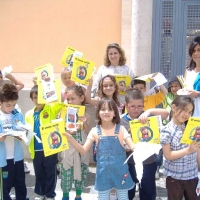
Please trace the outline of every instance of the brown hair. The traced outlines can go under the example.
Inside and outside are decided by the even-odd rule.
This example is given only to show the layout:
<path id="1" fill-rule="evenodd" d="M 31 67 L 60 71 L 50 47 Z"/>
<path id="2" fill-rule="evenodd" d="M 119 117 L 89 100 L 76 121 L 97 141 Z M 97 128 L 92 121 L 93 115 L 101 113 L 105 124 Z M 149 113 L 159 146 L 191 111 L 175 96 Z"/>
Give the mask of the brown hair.
<path id="1" fill-rule="evenodd" d="M 18 100 L 18 91 L 15 85 L 8 83 L 4 84 L 0 87 L 0 102 L 4 102 Z"/>
<path id="2" fill-rule="evenodd" d="M 115 93 L 114 91 L 112 99 L 116 102 L 115 103 L 118 105 L 116 106 L 120 106 L 120 103 L 118 99 L 118 85 L 114 76 L 110 75 L 107 75 L 103 77 L 100 81 L 98 87 L 98 96 L 101 98 L 107 98 L 107 97 L 103 92 L 103 82 L 106 78 L 110 78 L 111 80 L 114 84 L 115 88 Z"/>
<path id="3" fill-rule="evenodd" d="M 33 94 L 39 95 L 38 94 L 38 85 L 36 85 L 33 87 L 32 88 L 30 92 L 30 98 L 33 99 Z"/>
<path id="4" fill-rule="evenodd" d="M 131 99 L 136 100 L 140 100 L 144 101 L 144 96 L 140 90 L 136 89 L 130 89 L 132 90 L 128 90 L 126 93 L 125 100 L 126 104 L 127 102 L 128 104 Z"/>
<path id="5" fill-rule="evenodd" d="M 82 104 L 80 105 L 85 105 L 85 101 L 86 101 L 85 95 L 82 87 L 77 85 L 67 88 L 65 93 L 69 92 L 67 91 L 72 91 L 78 96 L 80 96 L 78 97 L 84 96 L 84 101 L 80 103 Z"/>
<path id="6" fill-rule="evenodd" d="M 104 65 L 108 67 L 109 65 L 110 67 L 111 63 L 108 57 L 108 55 L 109 49 L 113 48 L 117 49 L 119 53 L 121 56 L 119 60 L 119 66 L 125 65 L 126 63 L 126 59 L 124 50 L 116 43 L 111 43 L 113 44 L 109 44 L 106 49 L 106 53 L 104 57 Z"/>
<path id="7" fill-rule="evenodd" d="M 112 120 L 112 124 L 113 123 L 119 124 L 120 122 L 120 118 L 118 109 L 116 104 L 113 99 L 105 98 L 104 98 L 100 100 L 98 105 L 96 109 L 96 116 L 97 124 L 100 125 L 102 124 L 101 117 L 100 119 L 99 113 L 103 106 L 107 103 L 110 110 L 113 110 L 115 115 Z"/>

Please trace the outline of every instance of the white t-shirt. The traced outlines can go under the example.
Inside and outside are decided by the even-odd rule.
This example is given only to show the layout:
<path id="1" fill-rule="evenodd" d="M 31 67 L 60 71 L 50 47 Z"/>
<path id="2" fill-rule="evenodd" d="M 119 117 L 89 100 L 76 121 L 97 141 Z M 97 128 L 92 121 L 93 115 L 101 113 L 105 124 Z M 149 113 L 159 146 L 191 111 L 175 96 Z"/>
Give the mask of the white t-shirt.
<path id="1" fill-rule="evenodd" d="M 7 136 L 4 142 L 5 143 L 6 155 L 6 159 L 13 159 L 14 157 L 14 137 Z M 3 128 L 3 132 L 5 133 L 12 129 L 12 114 L 10 113 L 11 114 L 6 114 L 1 111 L 0 110 L 1 115 L 1 119 Z"/>

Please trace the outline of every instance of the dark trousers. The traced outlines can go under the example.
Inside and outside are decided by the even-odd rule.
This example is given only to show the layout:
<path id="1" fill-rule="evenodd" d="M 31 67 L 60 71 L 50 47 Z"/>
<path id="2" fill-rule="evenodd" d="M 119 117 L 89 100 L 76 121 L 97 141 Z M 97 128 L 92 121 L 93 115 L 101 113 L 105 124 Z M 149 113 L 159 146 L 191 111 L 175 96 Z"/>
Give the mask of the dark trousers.
<path id="1" fill-rule="evenodd" d="M 138 183 L 138 181 L 135 168 L 135 164 L 129 164 L 128 162 L 129 171 L 132 179 L 135 184 Z M 135 194 L 136 184 L 133 189 L 128 190 L 128 194 L 129 200 L 133 200 L 134 196 L 135 198 Z"/>
<path id="2" fill-rule="evenodd" d="M 162 147 L 159 152 L 160 153 L 156 155 L 156 159 L 157 167 L 159 167 L 160 168 L 163 163 L 163 152 Z"/>
<path id="3" fill-rule="evenodd" d="M 4 200 L 11 200 L 10 196 L 9 195 L 10 192 L 12 187 L 16 188 L 15 189 L 16 200 L 26 200 L 27 191 L 25 183 L 25 177 L 24 166 L 24 162 L 23 160 L 15 162 L 14 163 L 14 159 L 9 159 L 7 160 L 7 164 L 6 166 L 2 168 L 3 189 L 3 196 Z"/>
<path id="4" fill-rule="evenodd" d="M 143 165 L 143 174 L 140 185 L 139 190 L 139 192 L 140 200 L 155 200 L 156 198 L 156 187 L 155 178 L 155 174 L 157 167 L 157 166 L 156 162 L 154 162 L 150 164 Z"/>
<path id="5" fill-rule="evenodd" d="M 200 196 L 198 197 L 197 198 L 196 191 L 196 187 L 198 182 L 198 178 L 193 179 L 189 180 L 178 180 L 173 178 L 169 176 L 169 177 L 166 178 L 166 185 L 168 197 L 168 200 L 182 200 L 184 196 L 185 200 L 200 200 Z"/>
<path id="6" fill-rule="evenodd" d="M 56 195 L 55 191 L 57 179 L 57 170 L 56 165 L 58 162 L 57 154 L 55 154 L 45 157 L 43 151 L 35 151 L 35 157 L 33 160 L 33 164 L 35 172 L 36 181 L 35 186 L 35 193 L 39 195 L 44 195 L 49 198 L 54 198 Z"/>

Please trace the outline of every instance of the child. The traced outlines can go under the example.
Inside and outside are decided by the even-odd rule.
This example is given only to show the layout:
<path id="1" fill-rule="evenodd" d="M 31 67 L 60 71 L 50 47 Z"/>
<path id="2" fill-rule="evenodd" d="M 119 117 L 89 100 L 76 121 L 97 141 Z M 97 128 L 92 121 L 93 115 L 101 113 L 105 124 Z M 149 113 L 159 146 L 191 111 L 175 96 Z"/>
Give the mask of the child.
<path id="1" fill-rule="evenodd" d="M 97 160 L 97 168 L 95 184 L 95 188 L 98 192 L 98 200 L 109 200 L 109 195 L 112 188 L 116 189 L 118 200 L 128 200 L 128 189 L 131 189 L 134 185 L 129 173 L 127 164 L 124 164 L 126 157 L 123 141 L 125 141 L 133 152 L 134 146 L 130 136 L 124 127 L 119 125 L 120 121 L 119 113 L 115 102 L 111 99 L 107 98 L 102 98 L 97 106 L 96 113 L 97 126 L 93 128 L 90 132 L 84 145 L 80 145 L 69 133 L 66 133 L 69 141 L 79 153 L 83 155 L 89 151 L 94 141 L 96 142 L 97 146 L 96 150 Z"/>
<path id="2" fill-rule="evenodd" d="M 78 84 L 71 80 L 71 76 L 72 72 L 70 68 L 64 67 L 62 70 L 61 74 L 61 78 L 63 85 L 64 83 L 65 88 L 61 95 L 61 99 L 63 103 L 64 102 L 67 103 L 66 98 L 66 94 L 65 94 L 67 89 Z M 85 94 L 85 92 L 87 87 L 84 85 L 80 84 L 78 85 L 81 85 L 82 88 Z"/>
<path id="3" fill-rule="evenodd" d="M 125 106 L 126 108 L 128 113 L 122 115 L 121 120 L 121 125 L 125 126 L 126 130 L 130 130 L 129 121 L 136 119 L 143 123 L 146 122 L 146 121 L 149 116 L 156 115 L 161 115 L 161 118 L 164 119 L 168 116 L 169 113 L 164 109 L 160 109 L 156 108 L 149 109 L 144 112 L 143 110 L 144 106 L 144 97 L 141 91 L 137 89 L 135 89 L 127 91 L 125 98 Z M 140 185 L 139 191 L 140 199 L 143 200 L 154 200 L 156 197 L 155 175 L 156 168 L 157 168 L 154 156 L 151 156 L 144 161 L 143 162 L 143 174 Z M 136 174 L 135 170 L 134 161 L 135 160 L 131 159 L 128 162 L 130 173 L 132 175 L 132 179 L 137 182 Z M 135 187 L 134 189 L 129 191 L 129 199 L 131 200 L 134 198 L 135 194 Z M 128 156 L 132 153 L 131 152 L 127 152 L 127 156 Z"/>
<path id="4" fill-rule="evenodd" d="M 35 186 L 35 192 L 38 196 L 34 199 L 37 200 L 43 200 L 44 198 L 47 200 L 53 200 L 56 195 L 55 190 L 57 178 L 56 180 L 56 166 L 58 161 L 57 157 L 57 153 L 46 157 L 44 155 L 43 147 L 42 143 L 38 143 L 38 142 L 33 136 L 33 138 L 29 146 L 29 150 L 31 155 L 31 157 L 33 160 L 33 164 L 35 172 L 36 181 Z M 57 103 L 49 105 L 50 104 L 38 104 L 37 100 L 38 96 L 38 86 L 36 85 L 31 89 L 30 93 L 30 97 L 33 102 L 35 105 L 34 109 L 28 111 L 25 116 L 26 122 L 30 124 L 32 126 L 33 130 L 37 135 L 41 140 L 40 129 L 39 130 L 40 125 L 43 125 L 48 124 L 57 117 L 58 114 L 63 105 L 62 103 Z"/>
<path id="5" fill-rule="evenodd" d="M 187 96 L 179 96 L 172 102 L 171 111 L 171 120 L 161 131 L 161 144 L 163 149 L 164 157 L 164 161 L 163 165 L 164 169 L 164 174 L 166 177 L 166 185 L 168 197 L 169 200 L 182 200 L 184 196 L 188 200 L 192 200 L 199 199 L 196 194 L 196 189 L 198 181 L 198 172 L 197 155 L 197 151 L 200 151 L 198 147 L 194 143 L 190 145 L 180 143 L 185 128 L 185 124 L 194 111 L 194 103 L 191 97 Z"/>
<path id="6" fill-rule="evenodd" d="M 0 165 L 2 173 L 1 176 L 3 180 L 3 198 L 1 199 L 9 200 L 11 199 L 9 195 L 11 189 L 14 185 L 15 191 L 16 199 L 25 200 L 29 198 L 26 198 L 27 192 L 25 183 L 24 162 L 24 156 L 20 138 L 0 136 Z M 8 130 L 16 129 L 16 122 L 20 121 L 24 124 L 24 119 L 22 114 L 15 109 L 14 109 L 18 99 L 18 91 L 15 85 L 5 83 L 0 88 L 0 101 L 1 105 L 0 110 L 0 132 L 3 133 L 10 131 Z"/>
<path id="7" fill-rule="evenodd" d="M 75 182 L 76 195 L 75 199 L 78 200 L 82 200 L 81 195 L 85 185 L 86 181 L 89 162 L 89 153 L 84 156 L 80 156 L 80 154 L 75 150 L 73 146 L 70 145 L 70 147 L 68 150 L 61 153 L 61 159 L 62 157 L 61 166 L 61 187 L 63 191 L 63 196 L 62 200 L 69 200 L 69 192 L 71 191 L 72 187 L 73 179 Z M 78 125 L 77 131 L 68 131 L 76 141 L 77 141 L 81 144 L 85 144 L 86 138 L 90 130 L 90 125 L 89 127 L 90 120 L 90 116 L 86 113 L 85 117 L 78 118 L 82 120 L 83 126 Z M 81 86 L 73 86 L 69 88 L 68 88 L 66 92 L 66 97 L 67 101 L 69 104 L 78 105 L 84 105 L 85 103 L 85 99 L 84 92 Z"/>
<path id="8" fill-rule="evenodd" d="M 98 88 L 98 97 L 91 99 L 91 90 L 93 82 L 93 81 L 91 78 L 89 86 L 87 87 L 86 94 L 86 102 L 90 104 L 91 105 L 97 106 L 101 98 L 106 98 L 104 97 L 110 98 L 114 100 L 117 106 L 120 113 L 121 115 L 124 105 L 119 102 L 118 97 L 118 84 L 117 84 L 114 76 L 110 75 L 106 75 L 100 80 Z"/>
<path id="9" fill-rule="evenodd" d="M 163 108 L 164 108 L 170 112 L 171 110 L 171 105 L 173 101 L 177 96 L 177 91 L 182 88 L 182 86 L 179 80 L 178 80 L 177 76 L 174 76 L 170 81 L 168 85 L 168 93 L 165 97 L 164 101 L 162 102 L 163 106 Z M 168 122 L 164 123 L 167 124 L 167 123 Z"/>
<path id="10" fill-rule="evenodd" d="M 143 109 L 144 111 L 150 108 L 154 108 L 160 104 L 164 99 L 165 95 L 168 93 L 167 90 L 164 85 L 160 85 L 160 92 L 156 93 L 158 94 L 148 96 L 144 96 L 144 107 Z M 139 89 L 143 94 L 144 95 L 146 91 L 146 82 L 142 80 L 137 79 L 133 79 L 131 83 L 131 87 L 135 89 Z"/>

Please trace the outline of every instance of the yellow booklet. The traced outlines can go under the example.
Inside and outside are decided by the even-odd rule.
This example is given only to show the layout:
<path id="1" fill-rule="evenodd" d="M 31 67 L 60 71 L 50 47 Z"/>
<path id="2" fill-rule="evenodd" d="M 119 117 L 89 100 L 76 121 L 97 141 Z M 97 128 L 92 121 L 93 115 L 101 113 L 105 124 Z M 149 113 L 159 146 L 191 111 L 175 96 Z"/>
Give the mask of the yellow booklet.
<path id="1" fill-rule="evenodd" d="M 189 119 L 183 135 L 181 141 L 181 143 L 187 144 L 191 144 L 194 141 L 200 141 L 200 118 L 194 117 L 190 117 Z"/>
<path id="2" fill-rule="evenodd" d="M 65 129 L 65 124 L 63 120 L 56 122 L 49 123 L 51 124 L 42 125 L 40 126 L 40 130 L 42 141 L 44 152 L 45 157 L 68 149 L 69 147 L 67 137 L 62 135 L 62 134 L 66 132 Z"/>
<path id="3" fill-rule="evenodd" d="M 39 104 L 43 104 L 50 103 L 45 99 L 47 99 L 45 93 L 43 85 L 41 81 L 39 82 L 38 83 L 38 102 Z M 54 81 L 55 87 L 56 97 L 57 95 L 57 100 L 56 100 L 51 103 L 60 102 L 61 102 L 61 80 L 59 79 L 55 79 Z"/>
<path id="4" fill-rule="evenodd" d="M 78 51 L 70 46 L 68 46 L 65 51 L 61 59 L 60 64 L 61 64 L 67 67 L 72 67 L 72 62 L 73 64 L 74 58 L 75 56 L 81 58 L 83 57 L 83 53 Z"/>
<path id="5" fill-rule="evenodd" d="M 146 124 L 143 124 L 141 123 L 136 119 L 129 122 L 132 136 L 132 139 L 134 143 L 141 142 L 146 142 L 159 144 L 160 142 L 160 133 L 159 128 L 162 124 L 161 117 L 160 115 L 158 116 L 149 117 Z"/>
<path id="6" fill-rule="evenodd" d="M 76 57 L 75 56 L 72 70 L 71 80 L 75 81 L 76 82 L 80 83 L 84 85 L 89 85 L 89 81 L 91 78 L 94 70 L 95 64 L 94 62 L 87 60 Z"/>
<path id="7" fill-rule="evenodd" d="M 114 75 L 117 83 L 118 83 L 119 94 L 124 95 L 126 94 L 126 87 L 128 87 L 130 85 L 131 81 L 131 77 L 126 75 L 122 76 L 124 75 Z"/>
<path id="8" fill-rule="evenodd" d="M 43 65 L 34 69 L 34 71 L 37 77 L 37 83 L 45 79 L 46 78 L 50 78 L 48 79 L 54 80 L 54 76 L 53 67 L 51 63 L 50 63 Z"/>
<path id="9" fill-rule="evenodd" d="M 81 123 L 81 121 L 77 119 L 79 118 L 77 117 L 81 116 L 79 117 L 85 116 L 85 106 L 78 105 L 66 104 L 65 104 L 63 108 L 61 110 L 60 118 L 61 118 L 65 121 L 65 125 L 67 130 L 71 130 L 75 128 L 76 128 L 76 123 Z M 76 116 L 75 116 L 72 114 L 68 113 L 69 109 L 69 108 L 73 108 L 77 109 L 76 112 Z"/>

